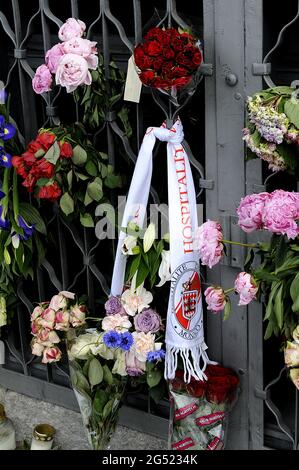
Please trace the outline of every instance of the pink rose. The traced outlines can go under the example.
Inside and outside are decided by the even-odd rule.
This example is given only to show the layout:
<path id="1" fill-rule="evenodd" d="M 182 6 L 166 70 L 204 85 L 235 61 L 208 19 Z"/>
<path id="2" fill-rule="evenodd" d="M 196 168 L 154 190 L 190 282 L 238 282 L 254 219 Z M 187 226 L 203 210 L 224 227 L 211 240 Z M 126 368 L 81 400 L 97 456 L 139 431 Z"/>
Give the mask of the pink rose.
<path id="1" fill-rule="evenodd" d="M 49 347 L 44 349 L 42 363 L 50 363 L 59 361 L 61 359 L 61 355 L 62 355 L 60 350 L 58 347 L 54 346 L 55 347 Z"/>
<path id="2" fill-rule="evenodd" d="M 65 54 L 76 54 L 81 56 L 86 59 L 89 68 L 93 70 L 97 69 L 98 63 L 97 50 L 96 45 L 97 43 L 93 41 L 89 41 L 88 39 L 84 39 L 79 37 L 76 37 L 62 44 L 63 50 Z"/>
<path id="3" fill-rule="evenodd" d="M 129 376 L 139 376 L 144 374 L 146 370 L 146 362 L 142 362 L 138 360 L 134 352 L 135 351 L 128 351 L 125 356 L 126 362 L 126 371 Z"/>
<path id="4" fill-rule="evenodd" d="M 287 345 L 287 346 L 284 352 L 285 364 L 289 367 L 295 367 L 299 366 L 299 344 L 298 344 L 294 342 L 289 342 L 288 340 Z"/>
<path id="5" fill-rule="evenodd" d="M 271 196 L 265 205 L 264 212 L 264 227 L 273 233 L 286 235 L 290 239 L 294 239 L 299 233 L 299 229 L 296 222 L 299 218 L 299 193 L 283 191 L 284 190 L 276 190 L 269 196 Z"/>
<path id="6" fill-rule="evenodd" d="M 80 20 L 76 20 L 75 18 L 69 18 L 60 28 L 58 34 L 59 39 L 64 42 L 76 37 L 82 37 L 86 29 L 86 27 L 85 23 Z"/>
<path id="7" fill-rule="evenodd" d="M 31 333 L 34 337 L 38 332 L 39 330 L 38 326 L 34 323 L 36 322 L 32 322 L 31 325 Z"/>
<path id="8" fill-rule="evenodd" d="M 219 262 L 223 254 L 223 245 L 221 242 L 223 238 L 222 230 L 221 225 L 217 222 L 208 220 L 198 228 L 195 234 L 195 238 L 194 243 L 195 248 L 199 250 L 199 254 L 202 264 L 209 266 L 210 269 Z"/>
<path id="9" fill-rule="evenodd" d="M 42 356 L 44 349 L 45 349 L 44 346 L 39 343 L 38 343 L 34 340 L 33 342 L 32 340 L 31 346 L 32 354 L 38 356 Z"/>
<path id="10" fill-rule="evenodd" d="M 58 66 L 56 73 L 56 84 L 60 84 L 61 86 L 66 87 L 67 92 L 69 93 L 75 90 L 79 86 L 84 84 L 86 85 L 90 85 L 92 81 L 90 73 L 88 69 L 88 65 L 86 59 L 78 55 L 74 54 L 65 54 L 61 59 Z"/>
<path id="11" fill-rule="evenodd" d="M 296 388 L 299 390 L 299 368 L 294 368 L 289 371 L 290 377 Z"/>
<path id="12" fill-rule="evenodd" d="M 42 326 L 43 328 L 47 328 L 52 330 L 54 328 L 55 316 L 55 312 L 53 309 L 49 308 L 45 309 L 41 316 L 38 320 L 38 325 Z"/>
<path id="13" fill-rule="evenodd" d="M 216 313 L 224 310 L 226 303 L 227 303 L 224 291 L 221 287 L 212 286 L 208 288 L 207 288 L 204 293 L 207 305 L 208 310 L 209 310 Z"/>
<path id="14" fill-rule="evenodd" d="M 253 277 L 249 274 L 245 272 L 240 272 L 242 273 L 239 273 L 236 279 L 234 288 L 236 292 L 240 295 L 240 299 L 238 305 L 240 306 L 249 304 L 255 297 L 258 290 L 258 288 Z"/>
<path id="15" fill-rule="evenodd" d="M 70 322 L 74 328 L 79 327 L 85 324 L 85 308 L 86 307 L 82 306 L 75 305 L 72 309 L 70 313 Z"/>
<path id="16" fill-rule="evenodd" d="M 249 195 L 241 199 L 240 205 L 237 209 L 237 214 L 239 218 L 238 223 L 242 230 L 248 233 L 255 231 L 253 230 L 263 229 L 263 219 L 265 204 L 270 198 L 272 196 L 268 193 L 265 192 L 263 193 Z"/>
<path id="17" fill-rule="evenodd" d="M 51 347 L 52 345 L 60 342 L 60 340 L 56 332 L 45 328 L 40 330 L 36 338 L 37 343 L 38 343 L 46 347 Z"/>
<path id="18" fill-rule="evenodd" d="M 64 50 L 63 45 L 59 43 L 59 44 L 54 45 L 51 49 L 48 50 L 45 57 L 45 61 L 47 66 L 49 70 L 52 74 L 55 74 L 58 66 L 58 64 L 61 58 L 65 53 Z"/>
<path id="19" fill-rule="evenodd" d="M 41 94 L 46 92 L 51 91 L 52 81 L 53 81 L 51 73 L 47 66 L 44 64 L 37 68 L 35 75 L 32 81 L 33 90 L 38 94 Z"/>
<path id="20" fill-rule="evenodd" d="M 37 318 L 41 316 L 44 310 L 42 307 L 38 305 L 38 306 L 35 307 L 31 315 L 31 321 L 33 321 L 37 319 Z"/>
<path id="21" fill-rule="evenodd" d="M 70 315 L 68 311 L 64 311 L 60 310 L 56 312 L 55 321 L 55 329 L 59 331 L 68 331 L 70 327 Z"/>

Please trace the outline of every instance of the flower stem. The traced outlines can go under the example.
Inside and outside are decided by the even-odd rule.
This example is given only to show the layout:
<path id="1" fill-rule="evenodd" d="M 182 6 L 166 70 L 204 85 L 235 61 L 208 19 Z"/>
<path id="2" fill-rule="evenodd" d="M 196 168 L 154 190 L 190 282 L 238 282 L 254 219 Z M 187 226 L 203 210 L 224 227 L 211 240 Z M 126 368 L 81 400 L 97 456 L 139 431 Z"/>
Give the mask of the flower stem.
<path id="1" fill-rule="evenodd" d="M 6 214 L 8 209 L 9 199 L 9 193 L 10 183 L 9 185 L 10 179 L 10 168 L 5 168 L 4 173 L 3 179 L 2 190 L 5 194 L 5 196 L 2 200 L 1 203 L 3 210 L 2 215 L 5 217 Z"/>
<path id="2" fill-rule="evenodd" d="M 14 169 L 13 176 L 13 207 L 14 217 L 17 223 L 18 220 L 19 212 L 19 202 L 18 187 L 17 174 L 15 170 Z"/>
<path id="3" fill-rule="evenodd" d="M 224 294 L 228 294 L 236 290 L 234 288 L 230 288 L 226 290 L 224 290 Z"/>
<path id="4" fill-rule="evenodd" d="M 236 245 L 247 247 L 255 248 L 259 248 L 259 245 L 257 244 L 249 244 L 238 242 L 236 242 L 228 240 L 222 240 L 222 243 L 224 243 Z"/>

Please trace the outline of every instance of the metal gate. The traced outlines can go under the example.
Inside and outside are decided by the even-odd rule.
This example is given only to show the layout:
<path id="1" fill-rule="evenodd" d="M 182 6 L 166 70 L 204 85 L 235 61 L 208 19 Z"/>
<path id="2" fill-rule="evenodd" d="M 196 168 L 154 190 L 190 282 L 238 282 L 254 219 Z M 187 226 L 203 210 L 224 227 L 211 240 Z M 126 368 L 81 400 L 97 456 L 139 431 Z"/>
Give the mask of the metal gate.
<path id="1" fill-rule="evenodd" d="M 87 2 L 80 0 L 66 0 L 59 2 L 52 0 L 9 0 L 0 4 L 0 79 L 7 81 L 13 96 L 13 113 L 27 141 L 45 121 L 50 122 L 67 108 L 68 114 L 76 116 L 76 110 L 70 99 L 50 94 L 46 103 L 33 96 L 30 82 L 33 71 L 43 60 L 44 51 L 56 41 L 58 26 L 69 16 L 79 17 L 87 23 L 90 38 L 98 41 L 107 68 L 111 57 L 124 71 L 134 44 L 140 41 L 143 31 L 156 24 L 168 14 L 174 23 L 179 25 L 192 24 L 204 43 L 206 83 L 202 82 L 186 113 L 182 113 L 186 136 L 196 158 L 192 164 L 197 185 L 206 188 L 205 199 L 200 197 L 199 202 L 205 202 L 207 218 L 221 220 L 226 236 L 238 241 L 245 238 L 236 225 L 235 209 L 238 202 L 245 193 L 263 191 L 265 177 L 260 162 L 251 162 L 245 166 L 241 133 L 244 122 L 244 101 L 248 95 L 263 87 L 262 75 L 269 73 L 269 65 L 263 65 L 263 58 L 274 43 L 283 24 L 274 26 L 263 9 L 266 0 L 206 0 L 196 2 L 181 0 L 155 0 L 149 3 L 138 0 L 94 0 Z M 37 284 L 19 284 L 20 305 L 6 339 L 7 349 L 7 364 L 0 368 L 0 384 L 26 394 L 71 408 L 78 409 L 73 394 L 69 387 L 67 365 L 63 363 L 58 366 L 41 366 L 32 356 L 29 349 L 29 313 L 32 301 L 45 298 L 61 287 L 65 289 L 74 288 L 88 292 L 92 309 L 98 308 L 103 302 L 110 282 L 112 251 L 104 262 L 99 253 L 110 249 L 107 242 L 96 240 L 92 230 L 65 225 L 55 212 L 49 222 L 57 233 L 58 251 L 54 257 L 49 257 L 37 274 Z M 277 357 L 277 366 L 270 370 L 267 365 L 268 355 L 274 350 L 272 345 L 263 346 L 262 306 L 256 303 L 243 310 L 234 308 L 229 320 L 223 324 L 221 317 L 208 315 L 206 323 L 210 356 L 237 370 L 241 378 L 242 392 L 231 418 L 228 447 L 233 449 L 288 448 L 298 446 L 298 396 L 287 381 L 276 396 L 277 408 L 273 407 L 270 398 L 272 387 L 265 389 L 266 385 L 277 376 L 282 365 L 282 357 Z M 109 116 L 102 131 L 111 163 L 117 167 L 122 166 L 130 178 L 144 128 L 163 121 L 163 115 L 154 102 L 148 90 L 144 88 L 140 105 L 132 105 L 130 111 L 135 137 L 129 141 Z M 122 422 L 142 431 L 167 436 L 167 401 L 156 406 L 144 395 L 129 395 L 122 413 Z M 226 287 L 231 285 L 238 269 L 242 266 L 244 252 L 232 247 L 225 262 L 217 269 L 207 272 L 207 282 L 220 283 Z M 283 410 L 284 395 L 292 397 L 287 416 L 278 416 L 278 409 Z M 163 198 L 163 182 L 158 172 L 154 178 L 154 187 Z M 288 15 L 297 9 L 297 0 L 292 0 Z M 68 264 L 75 256 L 78 261 L 76 267 L 69 268 Z M 198 165 L 205 162 L 205 180 Z"/>

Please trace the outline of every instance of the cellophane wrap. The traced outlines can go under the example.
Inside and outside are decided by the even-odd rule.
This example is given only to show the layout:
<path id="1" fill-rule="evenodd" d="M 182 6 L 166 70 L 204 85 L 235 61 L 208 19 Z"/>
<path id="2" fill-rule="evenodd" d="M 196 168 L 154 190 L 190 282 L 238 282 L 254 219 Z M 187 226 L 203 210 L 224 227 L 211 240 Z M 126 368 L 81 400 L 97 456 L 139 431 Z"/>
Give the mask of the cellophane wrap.
<path id="1" fill-rule="evenodd" d="M 184 382 L 182 372 L 178 370 L 174 380 L 169 382 L 170 400 L 171 407 L 169 431 L 169 449 L 180 451 L 188 450 L 221 450 L 225 448 L 226 439 L 228 427 L 228 419 L 229 413 L 237 400 L 239 381 L 238 377 L 231 369 L 216 365 L 208 365 L 206 371 L 207 381 L 200 381 L 193 379 L 189 384 Z"/>

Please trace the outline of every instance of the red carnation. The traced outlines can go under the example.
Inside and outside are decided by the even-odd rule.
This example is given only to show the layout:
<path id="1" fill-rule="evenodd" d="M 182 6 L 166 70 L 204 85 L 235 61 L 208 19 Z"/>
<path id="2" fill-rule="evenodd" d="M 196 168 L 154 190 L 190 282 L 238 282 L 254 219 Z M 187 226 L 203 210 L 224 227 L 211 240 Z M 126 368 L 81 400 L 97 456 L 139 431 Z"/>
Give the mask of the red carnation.
<path id="1" fill-rule="evenodd" d="M 59 199 L 62 193 L 61 189 L 57 183 L 58 182 L 53 182 L 53 183 L 43 187 L 39 190 L 37 197 L 41 199 L 47 199 L 52 202 L 54 202 L 58 199 Z"/>
<path id="2" fill-rule="evenodd" d="M 46 151 L 51 147 L 56 139 L 56 135 L 51 132 L 44 132 L 40 134 L 39 134 L 36 140 L 36 142 L 40 144 Z"/>
<path id="3" fill-rule="evenodd" d="M 155 57 L 160 55 L 162 51 L 162 49 L 161 44 L 157 41 L 153 40 L 144 44 L 144 52 L 150 56 L 154 56 Z"/>
<path id="4" fill-rule="evenodd" d="M 13 156 L 12 159 L 12 164 L 13 166 L 16 170 L 17 174 L 21 176 L 25 179 L 27 177 L 28 173 L 27 169 L 25 167 L 24 161 L 23 157 L 19 156 Z"/>
<path id="5" fill-rule="evenodd" d="M 141 81 L 146 85 L 152 85 L 156 77 L 155 72 L 154 72 L 150 70 L 142 72 L 141 72 L 139 76 Z"/>
<path id="6" fill-rule="evenodd" d="M 73 149 L 70 143 L 68 142 L 64 142 L 62 145 L 60 142 L 60 157 L 63 158 L 72 158 L 73 154 Z"/>
<path id="7" fill-rule="evenodd" d="M 30 172 L 24 180 L 22 184 L 26 188 L 28 192 L 32 192 L 33 191 L 37 178 L 32 174 Z"/>
<path id="8" fill-rule="evenodd" d="M 32 175 L 33 174 L 38 178 L 42 177 L 45 178 L 52 178 L 55 169 L 55 165 L 49 162 L 44 158 L 41 158 L 37 163 L 35 167 L 32 171 Z"/>

